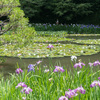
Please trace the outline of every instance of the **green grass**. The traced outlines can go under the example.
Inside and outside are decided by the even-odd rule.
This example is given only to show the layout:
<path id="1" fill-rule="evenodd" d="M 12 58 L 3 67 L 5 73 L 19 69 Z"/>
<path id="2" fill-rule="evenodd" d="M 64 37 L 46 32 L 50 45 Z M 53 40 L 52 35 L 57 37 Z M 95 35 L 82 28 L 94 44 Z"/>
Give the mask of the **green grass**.
<path id="1" fill-rule="evenodd" d="M 37 31 L 37 35 L 40 36 L 46 36 L 59 37 L 63 37 L 68 36 L 67 31 Z"/>
<path id="2" fill-rule="evenodd" d="M 98 80 L 98 78 L 100 75 L 99 65 L 98 67 L 97 65 L 95 71 L 93 71 L 94 69 L 93 67 L 85 66 L 84 65 L 82 69 L 78 68 L 76 70 L 73 66 L 74 63 L 73 62 L 70 70 L 67 70 L 66 66 L 62 67 L 65 69 L 65 72 L 61 73 L 59 72 L 55 72 L 54 74 L 53 70 L 56 68 L 52 64 L 49 66 L 48 67 L 50 71 L 46 73 L 44 73 L 44 70 L 47 69 L 40 65 L 35 67 L 35 72 L 32 71 L 32 72 L 27 73 L 27 69 L 23 69 L 23 73 L 18 74 L 11 74 L 11 76 L 5 80 L 3 79 L 5 78 L 1 78 L 0 85 L 0 100 L 22 100 L 22 97 L 25 97 L 26 95 L 27 99 L 25 100 L 58 100 L 59 97 L 65 95 L 65 91 L 68 91 L 68 89 L 74 89 L 82 85 L 86 92 L 85 94 L 81 94 L 81 96 L 80 100 L 99 100 L 100 96 L 100 90 L 98 86 L 93 88 L 90 88 L 90 84 L 95 80 Z M 20 92 L 21 90 L 21 88 L 15 88 L 19 82 L 25 82 L 26 85 L 33 89 L 32 93 L 25 95 L 25 94 Z M 79 95 L 75 97 L 73 97 L 73 100 L 79 100 Z M 82 71 L 78 74 L 77 73 L 78 71 Z M 49 79 L 52 78 L 52 79 L 50 82 Z M 37 71 L 37 67 L 40 69 L 38 70 Z"/>

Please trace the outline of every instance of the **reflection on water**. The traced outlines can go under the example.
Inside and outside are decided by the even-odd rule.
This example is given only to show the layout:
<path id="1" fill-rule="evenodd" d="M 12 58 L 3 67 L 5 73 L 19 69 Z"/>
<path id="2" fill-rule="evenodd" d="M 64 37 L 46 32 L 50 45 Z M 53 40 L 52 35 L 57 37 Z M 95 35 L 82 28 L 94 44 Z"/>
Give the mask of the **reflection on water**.
<path id="1" fill-rule="evenodd" d="M 8 75 L 8 73 L 14 73 L 18 66 L 23 69 L 26 68 L 27 70 L 28 65 L 31 64 L 35 64 L 37 61 L 42 60 L 43 62 L 42 61 L 41 65 L 45 65 L 46 64 L 48 66 L 50 66 L 51 63 L 55 68 L 55 65 L 61 66 L 65 66 L 67 69 L 68 70 L 72 70 L 73 69 L 71 63 L 71 57 L 69 56 L 65 57 L 57 58 L 25 58 L 21 59 L 13 57 L 6 57 L 5 56 L 6 60 L 3 64 L 0 64 L 0 74 L 2 72 L 5 74 L 3 75 Z M 88 64 L 90 61 L 93 62 L 97 60 L 99 60 L 100 62 L 100 53 L 96 54 L 90 55 L 84 55 L 76 57 L 78 58 L 77 63 L 79 59 L 81 59 L 83 63 L 84 62 L 86 64 Z"/>

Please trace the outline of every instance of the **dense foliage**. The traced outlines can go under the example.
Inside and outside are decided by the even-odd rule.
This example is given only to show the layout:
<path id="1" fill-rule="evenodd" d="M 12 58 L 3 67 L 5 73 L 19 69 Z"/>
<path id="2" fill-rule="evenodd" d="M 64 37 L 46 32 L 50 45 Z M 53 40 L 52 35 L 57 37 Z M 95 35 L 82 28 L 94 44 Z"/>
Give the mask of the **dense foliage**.
<path id="1" fill-rule="evenodd" d="M 35 23 L 31 24 L 30 25 L 34 26 L 36 31 L 65 31 L 69 34 L 99 34 L 100 32 L 100 26 L 98 25 L 96 25 L 90 24 L 91 25 L 87 24 L 89 25 L 79 24 L 58 24 L 60 25 L 53 24 L 48 24 L 50 23 L 46 24 L 48 23 L 44 24 L 40 24 L 42 23 L 36 24 L 38 23 L 34 24 Z M 43 32 L 46 33 L 48 32 Z M 57 32 L 56 33 L 57 35 Z"/>
<path id="2" fill-rule="evenodd" d="M 78 0 L 49 0 L 51 1 L 43 0 L 20 0 L 21 6 L 24 11 L 26 16 L 29 18 L 30 18 L 30 22 L 41 22 L 45 23 L 48 22 L 55 23 L 55 22 L 58 18 L 60 21 L 60 23 L 67 23 L 72 22 L 74 23 L 81 22 L 83 21 L 84 23 L 88 23 L 99 24 L 99 22 L 98 22 L 100 18 L 99 16 L 100 14 L 100 1 L 98 0 L 95 1 L 95 2 L 92 0 L 84 0 L 86 1 Z M 90 16 L 91 18 L 89 21 Z M 88 17 L 89 15 L 89 19 Z M 85 22 L 84 21 L 85 20 Z"/>
<path id="3" fill-rule="evenodd" d="M 34 33 L 34 29 L 31 29 L 31 28 L 27 26 L 29 21 L 28 18 L 23 17 L 25 16 L 25 15 L 23 11 L 23 10 L 20 9 L 20 5 L 19 0 L 1 0 L 0 3 L 0 19 L 1 21 L 0 22 L 2 30 L 1 28 L 0 32 L 1 30 L 0 34 L 3 34 L 9 31 L 13 33 L 24 33 L 30 31 L 28 32 L 32 31 L 30 32 Z M 1 20 L 4 16 L 5 17 L 6 15 L 7 19 Z"/>

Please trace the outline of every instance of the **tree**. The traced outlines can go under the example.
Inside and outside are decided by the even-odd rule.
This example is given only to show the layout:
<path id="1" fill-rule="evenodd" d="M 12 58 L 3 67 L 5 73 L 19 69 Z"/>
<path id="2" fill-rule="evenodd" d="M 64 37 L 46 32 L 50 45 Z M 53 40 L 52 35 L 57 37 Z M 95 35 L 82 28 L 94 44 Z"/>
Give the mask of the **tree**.
<path id="1" fill-rule="evenodd" d="M 23 10 L 20 9 L 20 5 L 19 0 L 1 0 L 0 3 L 0 18 L 5 17 L 3 16 L 7 16 L 7 19 L 2 21 L 1 22 L 1 30 L 0 34 L 4 34 L 6 32 L 10 30 L 11 31 L 17 32 L 21 30 L 25 29 L 25 28 L 28 24 L 28 18 L 23 17 L 25 16 L 25 15 L 23 11 Z"/>
<path id="2" fill-rule="evenodd" d="M 26 17 L 30 18 L 34 16 L 36 16 L 40 13 L 38 12 L 41 12 L 41 8 L 44 2 L 44 0 L 20 0 L 22 10 L 23 9 L 24 10 Z"/>
<path id="3" fill-rule="evenodd" d="M 95 13 L 96 11 L 97 13 L 96 12 L 97 15 L 100 11 L 100 0 L 94 0 L 96 1 L 90 0 L 20 0 L 21 6 L 25 13 L 26 17 L 28 17 L 29 18 L 31 22 L 43 22 L 41 23 L 48 22 L 54 22 L 58 19 L 60 19 L 60 21 L 67 22 L 69 21 L 70 22 L 76 19 L 76 21 L 78 21 L 80 17 L 80 20 L 84 17 L 88 18 L 88 15 L 96 14 Z"/>

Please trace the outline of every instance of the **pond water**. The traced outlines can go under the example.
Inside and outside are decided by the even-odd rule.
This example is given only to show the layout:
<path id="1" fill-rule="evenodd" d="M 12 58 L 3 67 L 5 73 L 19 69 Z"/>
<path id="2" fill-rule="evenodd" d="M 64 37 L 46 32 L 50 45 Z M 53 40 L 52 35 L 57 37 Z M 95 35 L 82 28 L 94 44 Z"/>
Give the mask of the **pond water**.
<path id="1" fill-rule="evenodd" d="M 71 63 L 71 57 L 69 56 L 65 57 L 49 58 L 22 58 L 22 59 L 15 57 L 2 57 L 6 60 L 5 61 L 4 63 L 0 63 L 0 73 L 3 73 L 4 76 L 8 76 L 8 73 L 14 73 L 15 71 L 18 67 L 18 66 L 23 69 L 28 67 L 29 64 L 35 64 L 37 61 L 42 60 L 42 61 L 41 65 L 45 65 L 50 66 L 51 63 L 55 68 L 56 65 L 60 66 L 64 66 L 68 69 L 66 70 L 71 70 L 73 69 Z M 81 59 L 83 63 L 84 62 L 86 64 L 90 63 L 88 62 L 93 62 L 97 60 L 100 60 L 100 53 L 96 53 L 98 54 L 89 55 L 85 55 L 79 56 L 78 57 L 77 63 L 79 59 Z M 69 36 L 66 38 L 82 39 L 80 40 L 85 39 L 99 39 L 100 37 L 100 36 Z M 70 42 L 61 42 L 67 44 Z M 73 64 L 75 63 L 74 61 Z M 2 58 L 1 56 L 0 58 Z"/>
<path id="2" fill-rule="evenodd" d="M 48 66 L 50 66 L 51 63 L 55 68 L 56 65 L 60 66 L 64 66 L 68 69 L 66 70 L 72 70 L 73 69 L 71 63 L 71 57 L 69 56 L 65 57 L 57 58 L 24 58 L 22 59 L 14 57 L 4 57 L 4 59 L 6 59 L 4 63 L 2 64 L 0 64 L 0 73 L 3 72 L 3 75 L 6 76 L 9 74 L 7 73 L 14 73 L 18 66 L 23 69 L 28 67 L 29 64 L 35 64 L 37 61 L 42 60 L 42 61 L 41 65 L 45 65 L 46 64 Z M 77 63 L 79 59 L 81 59 L 83 63 L 84 62 L 87 66 L 90 61 L 93 62 L 97 60 L 100 60 L 100 53 L 96 53 L 98 54 L 88 55 L 86 55 L 78 56 L 77 59 L 78 57 L 77 61 Z M 73 64 L 75 64 L 74 61 Z"/>
<path id="3" fill-rule="evenodd" d="M 83 40 L 92 39 L 100 39 L 100 36 L 95 36 L 97 35 L 91 36 L 76 36 L 78 35 L 74 36 L 70 36 L 70 35 L 65 38 L 68 38 L 79 39 Z"/>

